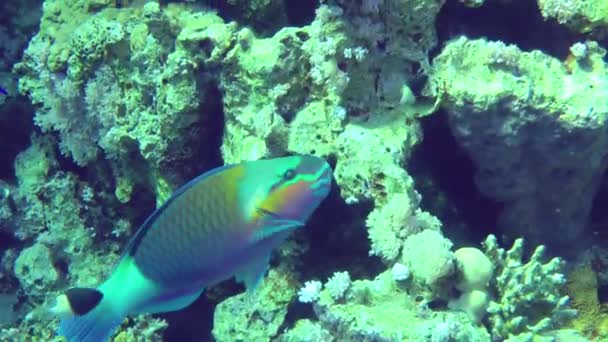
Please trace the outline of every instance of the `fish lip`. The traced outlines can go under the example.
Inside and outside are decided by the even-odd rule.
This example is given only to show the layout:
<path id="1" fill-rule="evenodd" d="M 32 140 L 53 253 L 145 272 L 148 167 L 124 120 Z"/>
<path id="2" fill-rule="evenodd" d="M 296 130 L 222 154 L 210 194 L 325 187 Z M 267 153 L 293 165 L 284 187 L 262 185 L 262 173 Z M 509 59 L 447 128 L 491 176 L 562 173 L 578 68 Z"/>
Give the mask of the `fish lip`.
<path id="1" fill-rule="evenodd" d="M 259 207 L 257 208 L 262 214 L 270 216 L 277 219 L 281 219 L 280 215 L 275 212 L 272 211 L 262 207 Z"/>
<path id="2" fill-rule="evenodd" d="M 277 221 L 282 221 L 286 222 L 288 221 L 292 223 L 297 226 L 305 226 L 305 222 L 304 222 L 300 220 L 282 217 L 282 216 L 275 212 L 262 207 L 258 207 L 257 210 L 261 212 L 261 213 L 270 217 L 274 220 Z"/>

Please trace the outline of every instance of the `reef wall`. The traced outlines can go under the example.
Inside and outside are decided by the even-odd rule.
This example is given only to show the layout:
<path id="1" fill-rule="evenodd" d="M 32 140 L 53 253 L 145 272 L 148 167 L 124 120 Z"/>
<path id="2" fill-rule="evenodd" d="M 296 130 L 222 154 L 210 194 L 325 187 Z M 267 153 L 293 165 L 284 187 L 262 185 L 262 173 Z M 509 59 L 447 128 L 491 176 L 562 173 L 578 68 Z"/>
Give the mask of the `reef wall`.
<path id="1" fill-rule="evenodd" d="M 475 15 L 489 8 L 507 9 L 515 5 L 510 0 L 444 2 L 444 0 L 334 0 L 302 3 L 300 9 L 288 1 L 144 1 L 50 0 L 0 5 L 6 13 L 14 13 L 10 26 L 0 25 L 0 39 L 7 42 L 0 62 L 0 85 L 8 91 L 0 96 L 0 142 L 5 166 L 0 174 L 0 340 L 53 340 L 57 319 L 46 312 L 60 291 L 72 286 L 96 286 L 108 273 L 139 224 L 181 184 L 216 165 L 294 154 L 313 154 L 331 160 L 337 189 L 307 228 L 299 232 L 273 255 L 272 268 L 254 293 L 241 293 L 234 283 L 223 283 L 205 292 L 203 300 L 213 311 L 213 328 L 196 332 L 196 340 L 236 341 L 582 341 L 592 337 L 608 338 L 608 325 L 572 324 L 578 313 L 570 305 L 577 287 L 566 289 L 571 264 L 592 264 L 600 282 L 595 287 L 608 284 L 608 259 L 603 245 L 592 233 L 590 215 L 608 161 L 608 74 L 606 65 L 608 7 L 592 6 L 585 1 L 539 1 L 531 15 L 569 32 L 575 39 L 562 58 L 541 49 L 526 51 L 517 43 L 466 35 L 451 26 L 438 34 L 443 22 L 465 19 L 450 17 L 447 6 Z M 454 210 L 451 202 L 432 178 L 414 178 L 412 156 L 423 139 L 438 139 L 420 124 L 431 115 L 445 115 L 452 136 L 474 165 L 476 192 L 502 205 L 491 235 L 476 246 L 463 245 L 446 237 L 467 222 L 453 222 L 422 206 L 422 196 L 446 210 Z M 172 316 L 142 315 L 125 321 L 113 341 L 172 339 Z M 24 103 L 23 119 L 31 124 L 3 124 L 11 121 L 12 103 Z M 420 194 L 420 183 L 428 179 L 435 194 Z M 9 138 L 12 127 L 20 127 L 20 138 Z M 598 245 L 592 255 L 582 250 L 593 243 Z M 597 312 L 590 321 L 608 321 Z M 325 248 L 318 248 L 319 240 L 328 238 Z"/>

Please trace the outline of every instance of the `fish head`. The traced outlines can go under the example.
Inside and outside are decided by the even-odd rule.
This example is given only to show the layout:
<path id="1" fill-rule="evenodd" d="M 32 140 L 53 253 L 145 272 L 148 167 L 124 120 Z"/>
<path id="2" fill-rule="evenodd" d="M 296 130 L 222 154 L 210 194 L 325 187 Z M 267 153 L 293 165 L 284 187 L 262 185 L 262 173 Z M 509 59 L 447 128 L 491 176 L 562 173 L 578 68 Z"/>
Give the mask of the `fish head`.
<path id="1" fill-rule="evenodd" d="M 296 222 L 302 226 L 312 213 L 329 194 L 332 182 L 332 170 L 329 164 L 323 159 L 315 156 L 305 155 L 292 156 L 253 162 L 255 166 L 250 171 L 256 173 L 254 177 L 258 179 L 256 188 L 258 196 L 254 199 L 252 209 L 253 216 L 260 218 L 264 217 L 277 220 Z"/>

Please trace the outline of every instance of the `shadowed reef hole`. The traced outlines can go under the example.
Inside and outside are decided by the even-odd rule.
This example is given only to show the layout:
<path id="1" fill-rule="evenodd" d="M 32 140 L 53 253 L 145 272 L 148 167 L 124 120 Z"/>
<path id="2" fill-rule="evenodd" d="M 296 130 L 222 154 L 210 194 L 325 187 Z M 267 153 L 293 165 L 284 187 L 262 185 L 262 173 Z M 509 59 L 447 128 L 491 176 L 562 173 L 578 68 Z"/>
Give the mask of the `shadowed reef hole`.
<path id="1" fill-rule="evenodd" d="M 606 171 L 603 176 L 593 202 L 590 217 L 590 229 L 596 243 L 602 247 L 607 248 L 608 246 L 608 175 L 608 171 Z"/>
<path id="2" fill-rule="evenodd" d="M 562 60 L 569 54 L 569 48 L 572 44 L 585 40 L 585 36 L 570 31 L 567 27 L 560 25 L 554 20 L 545 21 L 538 6 L 536 1 L 512 1 L 505 3 L 498 1 L 486 1 L 484 5 L 478 8 L 471 8 L 464 5 L 459 1 L 447 1 L 440 11 L 436 21 L 436 26 L 439 40 L 439 44 L 432 52 L 431 57 L 436 56 L 441 50 L 445 42 L 463 35 L 471 39 L 484 38 L 494 41 L 500 40 L 508 44 L 515 44 L 524 51 L 530 51 L 536 49 Z"/>
<path id="3" fill-rule="evenodd" d="M 10 180 L 14 179 L 14 160 L 16 156 L 30 145 L 30 136 L 34 129 L 33 121 L 34 109 L 27 98 L 19 96 L 20 97 L 10 98 L 0 107 L 0 179 L 6 180 Z"/>
<path id="4" fill-rule="evenodd" d="M 0 231 L 0 257 L 1 259 L 2 255 L 6 250 L 19 246 L 21 243 L 16 237 L 9 233 L 8 232 Z"/>
<path id="5" fill-rule="evenodd" d="M 205 0 L 200 3 L 210 8 L 217 11 L 218 15 L 223 18 L 226 22 L 235 21 L 239 23 L 239 26 L 249 26 L 260 36 L 270 37 L 283 28 L 290 26 L 301 27 L 309 24 L 315 19 L 315 12 L 320 3 L 320 0 L 282 0 L 282 4 L 278 4 L 272 7 L 262 9 L 262 16 L 247 15 L 248 10 L 244 10 L 243 7 L 249 1 L 237 1 L 236 3 L 226 0 Z M 276 3 L 271 0 L 270 4 Z M 284 10 L 284 13 L 279 12 Z"/>
<path id="6" fill-rule="evenodd" d="M 444 234 L 455 243 L 457 247 L 462 244 L 479 244 L 489 233 L 494 233 L 501 205 L 480 193 L 474 181 L 475 169 L 472 161 L 466 152 L 459 145 L 450 131 L 447 115 L 443 110 L 433 115 L 423 118 L 421 122 L 424 137 L 422 141 L 416 148 L 408 164 L 408 169 L 415 181 L 415 188 L 422 196 L 421 208 L 436 216 L 442 221 Z"/>

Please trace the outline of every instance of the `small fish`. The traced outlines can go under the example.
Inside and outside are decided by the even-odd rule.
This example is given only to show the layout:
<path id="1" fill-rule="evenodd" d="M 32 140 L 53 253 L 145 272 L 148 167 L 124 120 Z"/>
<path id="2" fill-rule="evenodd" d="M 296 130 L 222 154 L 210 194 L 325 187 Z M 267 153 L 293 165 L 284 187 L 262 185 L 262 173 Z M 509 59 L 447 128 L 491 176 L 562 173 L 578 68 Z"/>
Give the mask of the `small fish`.
<path id="1" fill-rule="evenodd" d="M 174 311 L 186 307 L 199 297 L 204 288 L 234 276 L 250 290 L 256 286 L 267 270 L 271 252 L 294 230 L 303 226 L 308 218 L 329 193 L 332 180 L 332 170 L 325 160 L 312 156 L 293 156 L 281 158 L 253 161 L 214 169 L 195 178 L 177 190 L 166 202 L 150 215 L 127 245 L 126 250 L 110 277 L 96 288 L 73 288 L 60 295 L 51 311 L 62 318 L 58 332 L 70 342 L 106 342 L 126 316 L 141 313 L 156 313 Z"/>
<path id="2" fill-rule="evenodd" d="M 8 91 L 4 88 L 0 86 L 0 94 L 2 94 L 8 96 Z"/>

